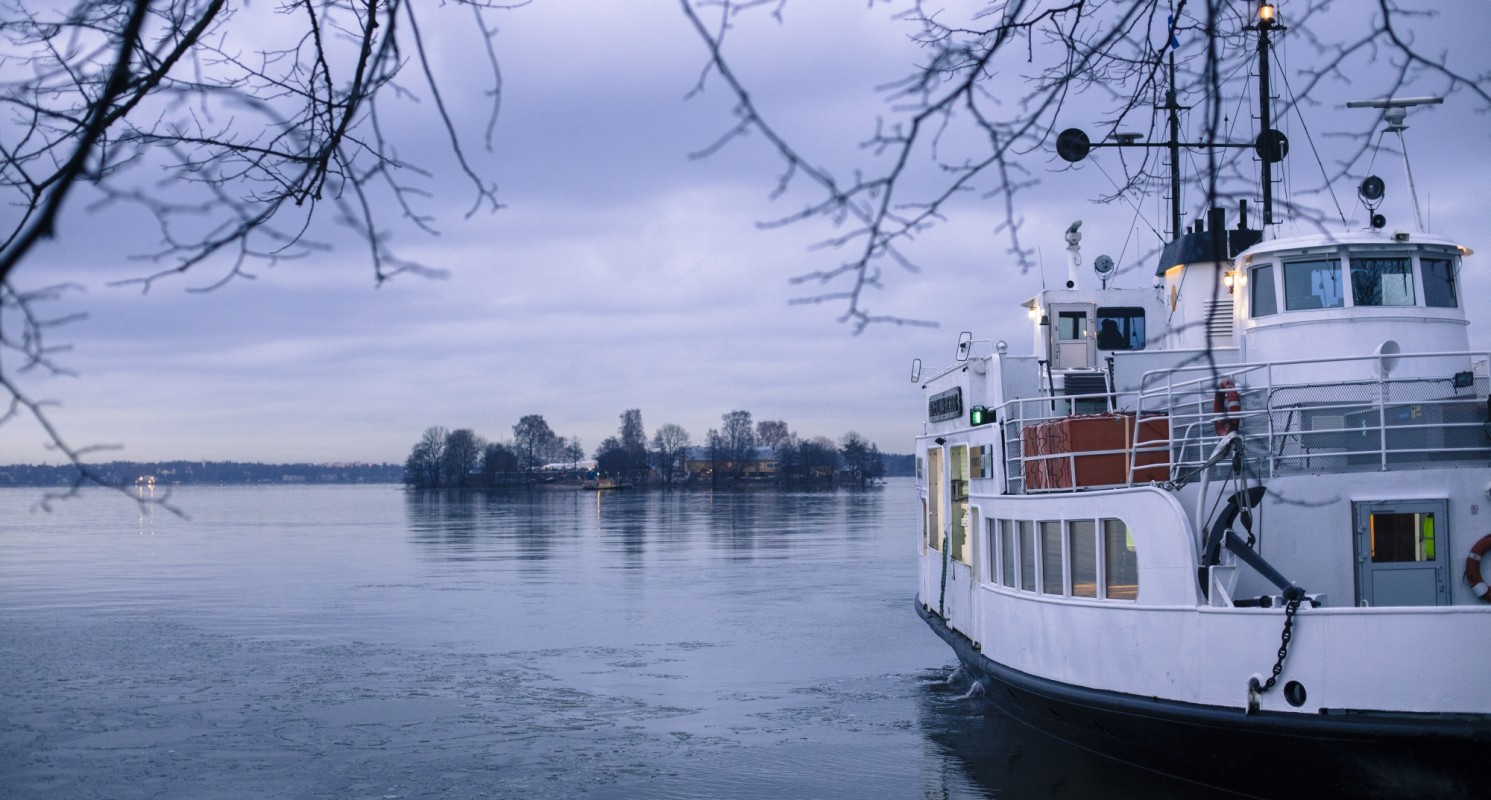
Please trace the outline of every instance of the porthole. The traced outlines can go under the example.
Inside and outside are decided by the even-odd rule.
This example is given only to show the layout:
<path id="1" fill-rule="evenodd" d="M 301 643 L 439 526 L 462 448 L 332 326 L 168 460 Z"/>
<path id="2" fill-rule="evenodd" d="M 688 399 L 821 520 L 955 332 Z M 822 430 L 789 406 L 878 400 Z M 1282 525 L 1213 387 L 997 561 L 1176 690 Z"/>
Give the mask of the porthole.
<path id="1" fill-rule="evenodd" d="M 1307 697 L 1305 688 L 1299 681 L 1288 681 L 1284 687 L 1284 696 L 1289 705 L 1296 708 L 1303 706 Z"/>

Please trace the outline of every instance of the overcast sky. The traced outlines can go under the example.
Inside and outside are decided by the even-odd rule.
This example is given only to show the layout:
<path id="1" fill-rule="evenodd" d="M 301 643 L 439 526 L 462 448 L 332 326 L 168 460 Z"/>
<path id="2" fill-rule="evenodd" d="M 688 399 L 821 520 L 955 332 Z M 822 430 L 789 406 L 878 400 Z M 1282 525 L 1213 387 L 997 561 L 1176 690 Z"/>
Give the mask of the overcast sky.
<path id="1" fill-rule="evenodd" d="M 363 250 L 349 245 L 204 294 L 187 292 L 216 278 L 207 271 L 158 284 L 148 295 L 106 284 L 145 269 L 124 256 L 151 250 L 153 231 L 121 215 L 91 214 L 74 202 L 55 242 L 38 250 L 16 276 L 23 286 L 73 279 L 86 287 L 54 309 L 88 316 L 57 334 L 75 347 L 62 361 L 77 377 L 31 376 L 28 391 L 60 402 L 51 415 L 71 445 L 116 444 L 101 460 L 402 461 L 425 426 L 470 427 L 491 440 L 507 439 L 521 415 L 542 413 L 557 434 L 579 437 L 588 452 L 617 429 L 622 410 L 640 407 L 647 430 L 677 422 L 699 443 L 725 412 L 743 408 L 759 419 L 782 419 L 804 437 L 860 432 L 888 452 L 908 452 L 924 411 L 921 393 L 908 379 L 912 357 L 936 366 L 950 363 L 960 329 L 1026 350 L 1030 338 L 1019 302 L 1039 291 L 1042 277 L 1009 264 L 995 203 L 970 200 L 913 250 L 922 274 L 887 273 L 885 289 L 868 298 L 873 311 L 939 321 L 940 329 L 872 325 L 859 336 L 837 321 L 842 306 L 788 306 L 803 290 L 790 277 L 837 263 L 835 255 L 811 248 L 828 230 L 818 225 L 761 231 L 756 223 L 791 212 L 806 194 L 770 199 L 780 164 L 756 136 L 704 160 L 688 158 L 732 124 L 730 99 L 717 82 L 689 100 L 706 55 L 674 0 L 541 0 L 496 17 L 505 93 L 492 153 L 479 150 L 483 108 L 466 17 L 426 10 L 439 68 L 477 168 L 497 183 L 504 210 L 465 217 L 472 191 L 451 173 L 424 106 L 389 107 L 407 155 L 438 174 L 427 183 L 441 236 L 399 233 L 405 252 L 451 272 L 443 281 L 404 275 L 377 289 Z M 762 12 L 742 21 L 729 46 L 762 108 L 809 156 L 840 169 L 851 162 L 885 104 L 874 88 L 906 73 L 918 57 L 888 5 L 853 0 L 790 2 L 781 25 Z M 1491 254 L 1484 216 L 1491 120 L 1463 98 L 1409 116 L 1414 171 L 1437 231 Z M 1039 248 L 1053 281 L 1064 271 L 1062 230 L 1084 218 L 1084 253 L 1133 254 L 1130 211 L 1098 208 L 1086 201 L 1110 187 L 1093 168 L 1053 176 L 1041 160 L 1031 167 L 1045 181 L 1021 205 L 1027 244 Z M 1434 3 L 1444 18 L 1418 23 L 1467 72 L 1491 71 L 1491 5 L 1480 0 Z M 60 462 L 37 425 L 14 421 L 0 430 L 0 462 Z M 1372 115 L 1323 106 L 1320 130 L 1371 129 Z M 1474 307 L 1491 297 L 1482 254 L 1468 261 L 1464 291 Z M 1153 265 L 1121 260 L 1125 285 L 1149 286 Z M 1366 69 L 1354 78 L 1361 98 L 1381 95 Z M 1472 346 L 1491 347 L 1483 320 L 1471 326 Z M 1377 172 L 1401 185 L 1401 161 Z M 1340 142 L 1317 136 L 1323 158 Z M 1292 131 L 1295 160 L 1310 152 Z M 409 152 L 428 135 L 428 156 Z"/>

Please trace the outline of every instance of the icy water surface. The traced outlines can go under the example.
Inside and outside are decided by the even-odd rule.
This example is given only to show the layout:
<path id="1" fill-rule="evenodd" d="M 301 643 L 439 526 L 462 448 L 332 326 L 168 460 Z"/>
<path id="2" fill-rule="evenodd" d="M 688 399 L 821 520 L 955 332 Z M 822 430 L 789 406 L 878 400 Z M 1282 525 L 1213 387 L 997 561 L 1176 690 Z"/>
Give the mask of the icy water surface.
<path id="1" fill-rule="evenodd" d="M 536 492 L 530 495 L 411 494 L 393 486 L 185 488 L 171 497 L 191 518 L 143 513 L 114 493 L 94 492 L 44 513 L 32 513 L 38 490 L 0 490 L 0 798 L 422 798 L 426 797 L 771 798 L 1185 797 L 1185 787 L 1064 747 L 1001 717 L 949 676 L 954 659 L 914 613 L 916 502 L 909 480 L 866 492 Z"/>

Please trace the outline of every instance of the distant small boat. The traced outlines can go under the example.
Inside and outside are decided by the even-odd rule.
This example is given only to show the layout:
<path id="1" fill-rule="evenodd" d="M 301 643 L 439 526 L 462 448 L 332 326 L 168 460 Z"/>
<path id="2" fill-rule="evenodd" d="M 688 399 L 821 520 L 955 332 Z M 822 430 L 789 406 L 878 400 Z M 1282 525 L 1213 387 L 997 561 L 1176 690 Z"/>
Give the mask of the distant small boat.
<path id="1" fill-rule="evenodd" d="M 581 488 L 585 490 L 610 490 L 631 488 L 632 485 L 623 481 L 609 478 L 597 478 L 582 481 Z"/>

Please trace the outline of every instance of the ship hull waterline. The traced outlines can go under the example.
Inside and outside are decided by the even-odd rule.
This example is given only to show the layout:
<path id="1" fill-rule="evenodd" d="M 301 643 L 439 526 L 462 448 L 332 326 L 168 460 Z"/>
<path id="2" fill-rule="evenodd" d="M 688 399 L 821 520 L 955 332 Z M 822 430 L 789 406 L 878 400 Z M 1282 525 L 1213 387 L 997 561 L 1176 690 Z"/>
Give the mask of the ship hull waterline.
<path id="1" fill-rule="evenodd" d="M 1246 713 L 1244 709 L 1207 706 L 1102 691 L 1048 680 L 1006 667 L 983 655 L 966 636 L 950 628 L 936 613 L 917 600 L 917 614 L 953 649 L 968 677 L 979 682 L 988 701 L 1006 715 L 1051 736 L 1097 754 L 1186 781 L 1253 797 L 1313 796 L 1465 798 L 1482 797 L 1491 789 L 1491 775 L 1483 767 L 1491 749 L 1491 716 L 1484 714 L 1446 715 L 1396 715 L 1365 712 L 1313 715 L 1266 712 Z"/>

